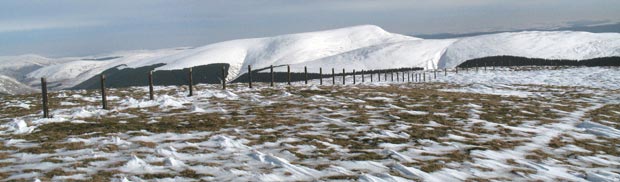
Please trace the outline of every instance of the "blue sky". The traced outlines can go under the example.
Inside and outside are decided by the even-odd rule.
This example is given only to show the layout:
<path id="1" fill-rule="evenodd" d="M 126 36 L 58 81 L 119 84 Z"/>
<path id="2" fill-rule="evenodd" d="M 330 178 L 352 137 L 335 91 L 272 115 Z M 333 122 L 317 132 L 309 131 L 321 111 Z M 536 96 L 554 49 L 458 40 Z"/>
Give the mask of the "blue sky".
<path id="1" fill-rule="evenodd" d="M 107 0 L 103 1 L 89 0 L 56 0 L 52 1 L 32 0 L 1 0 L 0 5 L 0 55 L 36 54 L 53 57 L 64 56 L 77 56 L 106 53 L 120 50 L 151 49 L 185 46 L 198 46 L 225 40 L 269 36 L 281 34 L 329 29 L 364 24 L 378 25 L 391 32 L 410 34 L 456 33 L 568 26 L 575 23 L 602 22 L 620 22 L 620 1 L 616 0 L 199 0 Z"/>

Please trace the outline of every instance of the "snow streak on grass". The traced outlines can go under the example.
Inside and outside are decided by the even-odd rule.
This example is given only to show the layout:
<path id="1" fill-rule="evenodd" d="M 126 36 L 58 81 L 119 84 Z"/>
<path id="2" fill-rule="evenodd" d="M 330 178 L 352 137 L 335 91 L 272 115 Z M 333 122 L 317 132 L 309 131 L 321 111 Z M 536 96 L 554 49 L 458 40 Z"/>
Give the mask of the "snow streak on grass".
<path id="1" fill-rule="evenodd" d="M 231 85 L 231 90 L 223 91 L 212 85 L 198 85 L 194 97 L 187 97 L 186 87 L 157 87 L 157 99 L 149 102 L 146 88 L 112 89 L 109 94 L 111 110 L 99 110 L 98 93 L 91 91 L 64 91 L 53 93 L 51 97 L 53 119 L 40 119 L 39 95 L 2 96 L 1 109 L 0 178 L 11 180 L 82 180 L 87 181 L 140 180 L 273 181 L 345 180 L 376 181 L 398 181 L 415 180 L 438 181 L 470 180 L 477 181 L 500 180 L 560 180 L 579 181 L 620 180 L 620 120 L 620 94 L 619 90 L 531 85 L 503 85 L 502 89 L 522 93 L 516 96 L 453 92 L 453 90 L 468 90 L 468 86 L 426 83 L 422 84 L 372 84 L 349 86 L 279 86 L 273 89 L 258 83 L 258 89 L 248 89 L 241 85 Z"/>

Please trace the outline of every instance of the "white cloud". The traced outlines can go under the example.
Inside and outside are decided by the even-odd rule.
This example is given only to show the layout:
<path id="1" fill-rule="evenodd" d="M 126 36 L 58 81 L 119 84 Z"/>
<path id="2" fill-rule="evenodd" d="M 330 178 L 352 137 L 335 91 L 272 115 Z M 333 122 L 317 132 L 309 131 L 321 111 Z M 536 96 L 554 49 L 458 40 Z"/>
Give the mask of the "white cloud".
<path id="1" fill-rule="evenodd" d="M 0 21 L 0 33 L 14 32 L 27 31 L 38 30 L 55 29 L 70 28 L 85 27 L 100 26 L 105 24 L 103 22 L 91 21 L 66 21 L 32 20 L 22 20 L 20 21 Z"/>

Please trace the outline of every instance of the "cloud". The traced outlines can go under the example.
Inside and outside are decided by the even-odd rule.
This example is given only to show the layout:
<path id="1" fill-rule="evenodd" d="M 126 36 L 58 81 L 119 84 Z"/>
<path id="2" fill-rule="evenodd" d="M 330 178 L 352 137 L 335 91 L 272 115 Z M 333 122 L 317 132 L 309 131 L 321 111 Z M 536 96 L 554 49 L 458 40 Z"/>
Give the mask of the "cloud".
<path id="1" fill-rule="evenodd" d="M 21 20 L 19 21 L 0 21 L 0 33 L 16 32 L 27 31 L 41 30 L 56 29 L 71 28 L 88 27 L 101 26 L 105 24 L 103 22 L 91 21 L 58 21 L 36 20 Z"/>

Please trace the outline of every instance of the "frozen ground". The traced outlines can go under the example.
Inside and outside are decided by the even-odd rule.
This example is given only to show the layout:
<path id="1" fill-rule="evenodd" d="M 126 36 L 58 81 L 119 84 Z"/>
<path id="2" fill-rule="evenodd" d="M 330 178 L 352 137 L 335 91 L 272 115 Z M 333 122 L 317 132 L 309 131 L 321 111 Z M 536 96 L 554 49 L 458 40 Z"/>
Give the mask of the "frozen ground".
<path id="1" fill-rule="evenodd" d="M 331 78 L 326 78 L 322 87 L 316 80 L 307 85 L 296 83 L 291 87 L 281 84 L 273 88 L 263 83 L 255 84 L 255 89 L 249 89 L 243 84 L 229 85 L 230 90 L 222 91 L 218 85 L 198 85 L 194 97 L 187 97 L 187 87 L 157 87 L 156 100 L 149 102 L 145 87 L 109 90 L 111 110 L 99 110 L 98 91 L 60 91 L 51 94 L 52 119 L 40 119 L 39 95 L 0 96 L 0 141 L 0 178 L 7 180 L 30 180 L 54 181 L 73 180 L 96 181 L 231 181 L 352 181 L 523 181 L 532 180 L 555 181 L 620 181 L 620 68 L 576 68 L 549 70 L 521 68 L 517 71 L 503 68 L 492 71 L 474 70 L 445 73 L 426 73 L 427 79 L 425 83 L 386 82 L 381 74 L 381 82 L 369 83 L 370 77 L 366 75 L 364 84 L 357 76 L 357 85 L 352 85 L 352 77 L 348 78 L 347 85 L 331 85 Z"/>

